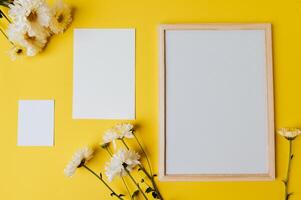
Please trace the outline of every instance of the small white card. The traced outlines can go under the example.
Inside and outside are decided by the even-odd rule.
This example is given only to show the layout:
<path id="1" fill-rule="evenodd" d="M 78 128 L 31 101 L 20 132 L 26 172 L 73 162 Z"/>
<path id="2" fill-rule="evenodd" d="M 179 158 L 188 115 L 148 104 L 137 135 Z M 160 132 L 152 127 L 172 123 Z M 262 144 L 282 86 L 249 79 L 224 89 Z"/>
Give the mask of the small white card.
<path id="1" fill-rule="evenodd" d="M 74 34 L 74 51 L 73 102 L 73 119 L 135 119 L 135 29 L 75 29 Z"/>
<path id="2" fill-rule="evenodd" d="M 53 146 L 54 142 L 54 100 L 19 100 L 18 128 L 18 146 Z"/>

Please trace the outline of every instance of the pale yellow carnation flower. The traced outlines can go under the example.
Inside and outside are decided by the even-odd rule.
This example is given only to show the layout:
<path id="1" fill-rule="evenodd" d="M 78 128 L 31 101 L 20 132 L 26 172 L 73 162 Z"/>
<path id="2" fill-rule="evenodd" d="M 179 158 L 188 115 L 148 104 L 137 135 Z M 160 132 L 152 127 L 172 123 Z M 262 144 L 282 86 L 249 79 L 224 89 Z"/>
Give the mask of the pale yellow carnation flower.
<path id="1" fill-rule="evenodd" d="M 84 147 L 84 148 L 78 150 L 73 156 L 71 160 L 68 164 L 64 170 L 64 174 L 68 177 L 72 177 L 76 171 L 76 169 L 82 166 L 82 165 L 87 163 L 93 156 L 93 149 L 92 149 L 88 147 Z"/>
<path id="2" fill-rule="evenodd" d="M 72 8 L 68 5 L 62 2 L 63 1 L 58 1 L 51 10 L 52 14 L 52 17 L 49 26 L 50 30 L 55 34 L 63 33 L 68 27 L 72 21 Z"/>
<path id="3" fill-rule="evenodd" d="M 301 129 L 297 128 L 282 128 L 280 129 L 276 132 L 287 139 L 291 140 L 296 138 L 297 136 L 301 134 Z"/>

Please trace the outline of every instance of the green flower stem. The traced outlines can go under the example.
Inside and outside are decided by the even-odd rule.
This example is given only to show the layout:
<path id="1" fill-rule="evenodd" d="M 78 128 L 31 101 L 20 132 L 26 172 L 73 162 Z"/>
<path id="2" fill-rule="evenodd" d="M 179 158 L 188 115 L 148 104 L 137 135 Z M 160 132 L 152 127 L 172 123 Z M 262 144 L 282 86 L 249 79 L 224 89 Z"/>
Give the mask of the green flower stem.
<path id="1" fill-rule="evenodd" d="M 137 183 L 131 174 L 127 169 L 125 166 L 124 169 L 129 176 L 130 178 L 137 187 L 138 189 L 142 194 L 145 199 L 148 200 L 147 196 L 145 194 L 138 183 Z"/>
<path id="2" fill-rule="evenodd" d="M 109 147 L 105 147 L 106 150 L 110 156 L 111 158 L 113 156 L 111 152 L 108 148 Z"/>
<path id="3" fill-rule="evenodd" d="M 4 31 L 0 28 L 0 32 L 5 36 L 5 38 L 9 40 L 8 37 Z"/>
<path id="4" fill-rule="evenodd" d="M 11 44 L 11 45 L 15 46 L 15 44 L 11 41 L 9 39 L 5 32 L 0 28 L 0 31 Z"/>
<path id="5" fill-rule="evenodd" d="M 127 185 L 123 177 L 121 176 L 123 175 L 120 176 L 123 182 L 123 184 L 124 184 L 127 191 L 131 199 L 132 200 L 133 200 L 133 198 Z"/>
<path id="6" fill-rule="evenodd" d="M 163 200 L 163 198 L 158 188 L 154 179 L 154 176 L 149 174 L 141 164 L 139 166 L 140 168 L 150 180 L 153 186 L 153 187 L 157 194 L 159 198 L 159 199 Z"/>
<path id="7" fill-rule="evenodd" d="M 128 150 L 130 150 L 129 146 L 127 145 L 123 138 L 119 139 L 121 140 L 123 144 L 126 148 Z"/>
<path id="8" fill-rule="evenodd" d="M 136 135 L 135 134 L 134 132 L 133 134 L 135 139 L 144 155 L 147 161 L 148 166 L 150 171 L 150 175 L 153 176 L 151 165 L 147 155 L 143 147 L 139 141 Z"/>
<path id="9" fill-rule="evenodd" d="M 159 191 L 159 190 L 154 179 L 154 177 L 152 171 L 151 165 L 147 155 L 143 147 L 135 134 L 134 132 L 133 134 L 135 139 L 144 155 L 147 161 L 148 167 L 150 172 L 148 173 L 146 169 L 145 169 L 143 165 L 140 165 L 141 170 L 144 172 L 147 177 L 151 180 L 153 187 L 158 195 L 158 197 L 162 200 L 163 200 L 163 198 L 160 192 Z"/>
<path id="10" fill-rule="evenodd" d="M 147 157 L 147 155 L 138 139 L 135 135 L 136 134 L 133 134 L 138 144 L 141 149 L 141 150 L 145 156 L 147 160 L 148 165 L 150 170 L 150 173 L 148 172 L 147 171 L 143 165 L 141 164 L 139 165 L 140 169 L 144 172 L 147 177 L 148 177 L 152 184 L 154 189 L 156 192 L 159 198 L 159 199 L 163 200 L 163 198 L 154 179 L 154 175 L 152 174 L 151 167 L 149 160 Z M 125 141 L 123 140 L 125 139 L 120 139 L 126 148 L 129 150 L 129 148 Z"/>
<path id="11" fill-rule="evenodd" d="M 291 166 L 291 162 L 294 156 L 293 152 L 292 151 L 292 145 L 293 139 L 289 139 L 288 142 L 289 140 L 289 151 L 288 155 L 289 155 L 286 176 L 285 180 L 283 181 L 285 186 L 285 200 L 289 200 L 290 197 L 292 193 L 289 193 L 289 182 L 290 178 Z"/>
<path id="12" fill-rule="evenodd" d="M 0 10 L 0 14 L 10 23 L 11 23 L 11 21 L 5 14 L 2 10 Z"/>
<path id="13" fill-rule="evenodd" d="M 121 178 L 123 182 L 123 184 L 124 184 L 127 191 L 131 199 L 133 200 L 132 196 L 128 187 L 123 177 L 121 175 Z M 114 157 L 113 156 L 111 152 L 108 147 L 105 147 L 106 150 L 110 156 L 110 157 Z"/>
<path id="14" fill-rule="evenodd" d="M 111 195 L 113 195 L 117 197 L 118 199 L 123 200 L 123 198 L 118 195 L 117 194 L 102 178 L 103 177 L 101 177 L 88 167 L 86 165 L 82 165 L 82 167 L 83 167 L 89 171 L 90 172 L 102 182 L 111 192 Z"/>

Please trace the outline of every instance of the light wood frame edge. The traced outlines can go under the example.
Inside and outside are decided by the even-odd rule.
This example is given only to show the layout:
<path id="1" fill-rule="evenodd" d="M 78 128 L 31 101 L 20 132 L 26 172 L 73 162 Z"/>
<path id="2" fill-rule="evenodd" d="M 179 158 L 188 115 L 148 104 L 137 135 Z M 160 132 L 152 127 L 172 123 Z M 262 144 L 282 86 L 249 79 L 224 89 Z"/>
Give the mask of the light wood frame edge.
<path id="1" fill-rule="evenodd" d="M 272 28 L 270 23 L 235 24 L 231 23 L 222 24 L 210 23 L 204 24 L 168 24 L 160 25 L 159 30 L 159 180 L 162 181 L 271 181 L 275 179 L 275 142 L 274 119 L 274 100 L 273 77 L 272 41 Z M 166 79 L 165 70 L 165 30 L 203 30 L 205 29 L 212 30 L 265 30 L 266 48 L 266 63 L 267 89 L 268 125 L 268 142 L 267 146 L 268 150 L 268 173 L 264 174 L 202 174 L 190 175 L 186 174 L 180 175 L 170 175 L 166 174 L 166 154 L 165 147 L 166 143 L 165 126 L 166 121 L 165 118 L 165 77 Z"/>

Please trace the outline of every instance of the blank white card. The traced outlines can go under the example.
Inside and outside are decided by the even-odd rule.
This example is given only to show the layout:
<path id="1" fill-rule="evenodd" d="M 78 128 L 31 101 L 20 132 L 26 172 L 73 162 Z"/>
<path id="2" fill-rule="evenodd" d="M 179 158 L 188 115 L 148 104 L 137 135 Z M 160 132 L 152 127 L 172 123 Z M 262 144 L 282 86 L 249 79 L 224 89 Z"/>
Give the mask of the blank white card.
<path id="1" fill-rule="evenodd" d="M 135 119 L 135 29 L 76 29 L 74 32 L 74 56 L 73 109 L 73 119 Z"/>
<path id="2" fill-rule="evenodd" d="M 18 146 L 53 146 L 54 130 L 54 100 L 20 100 L 19 103 L 18 126 Z"/>

